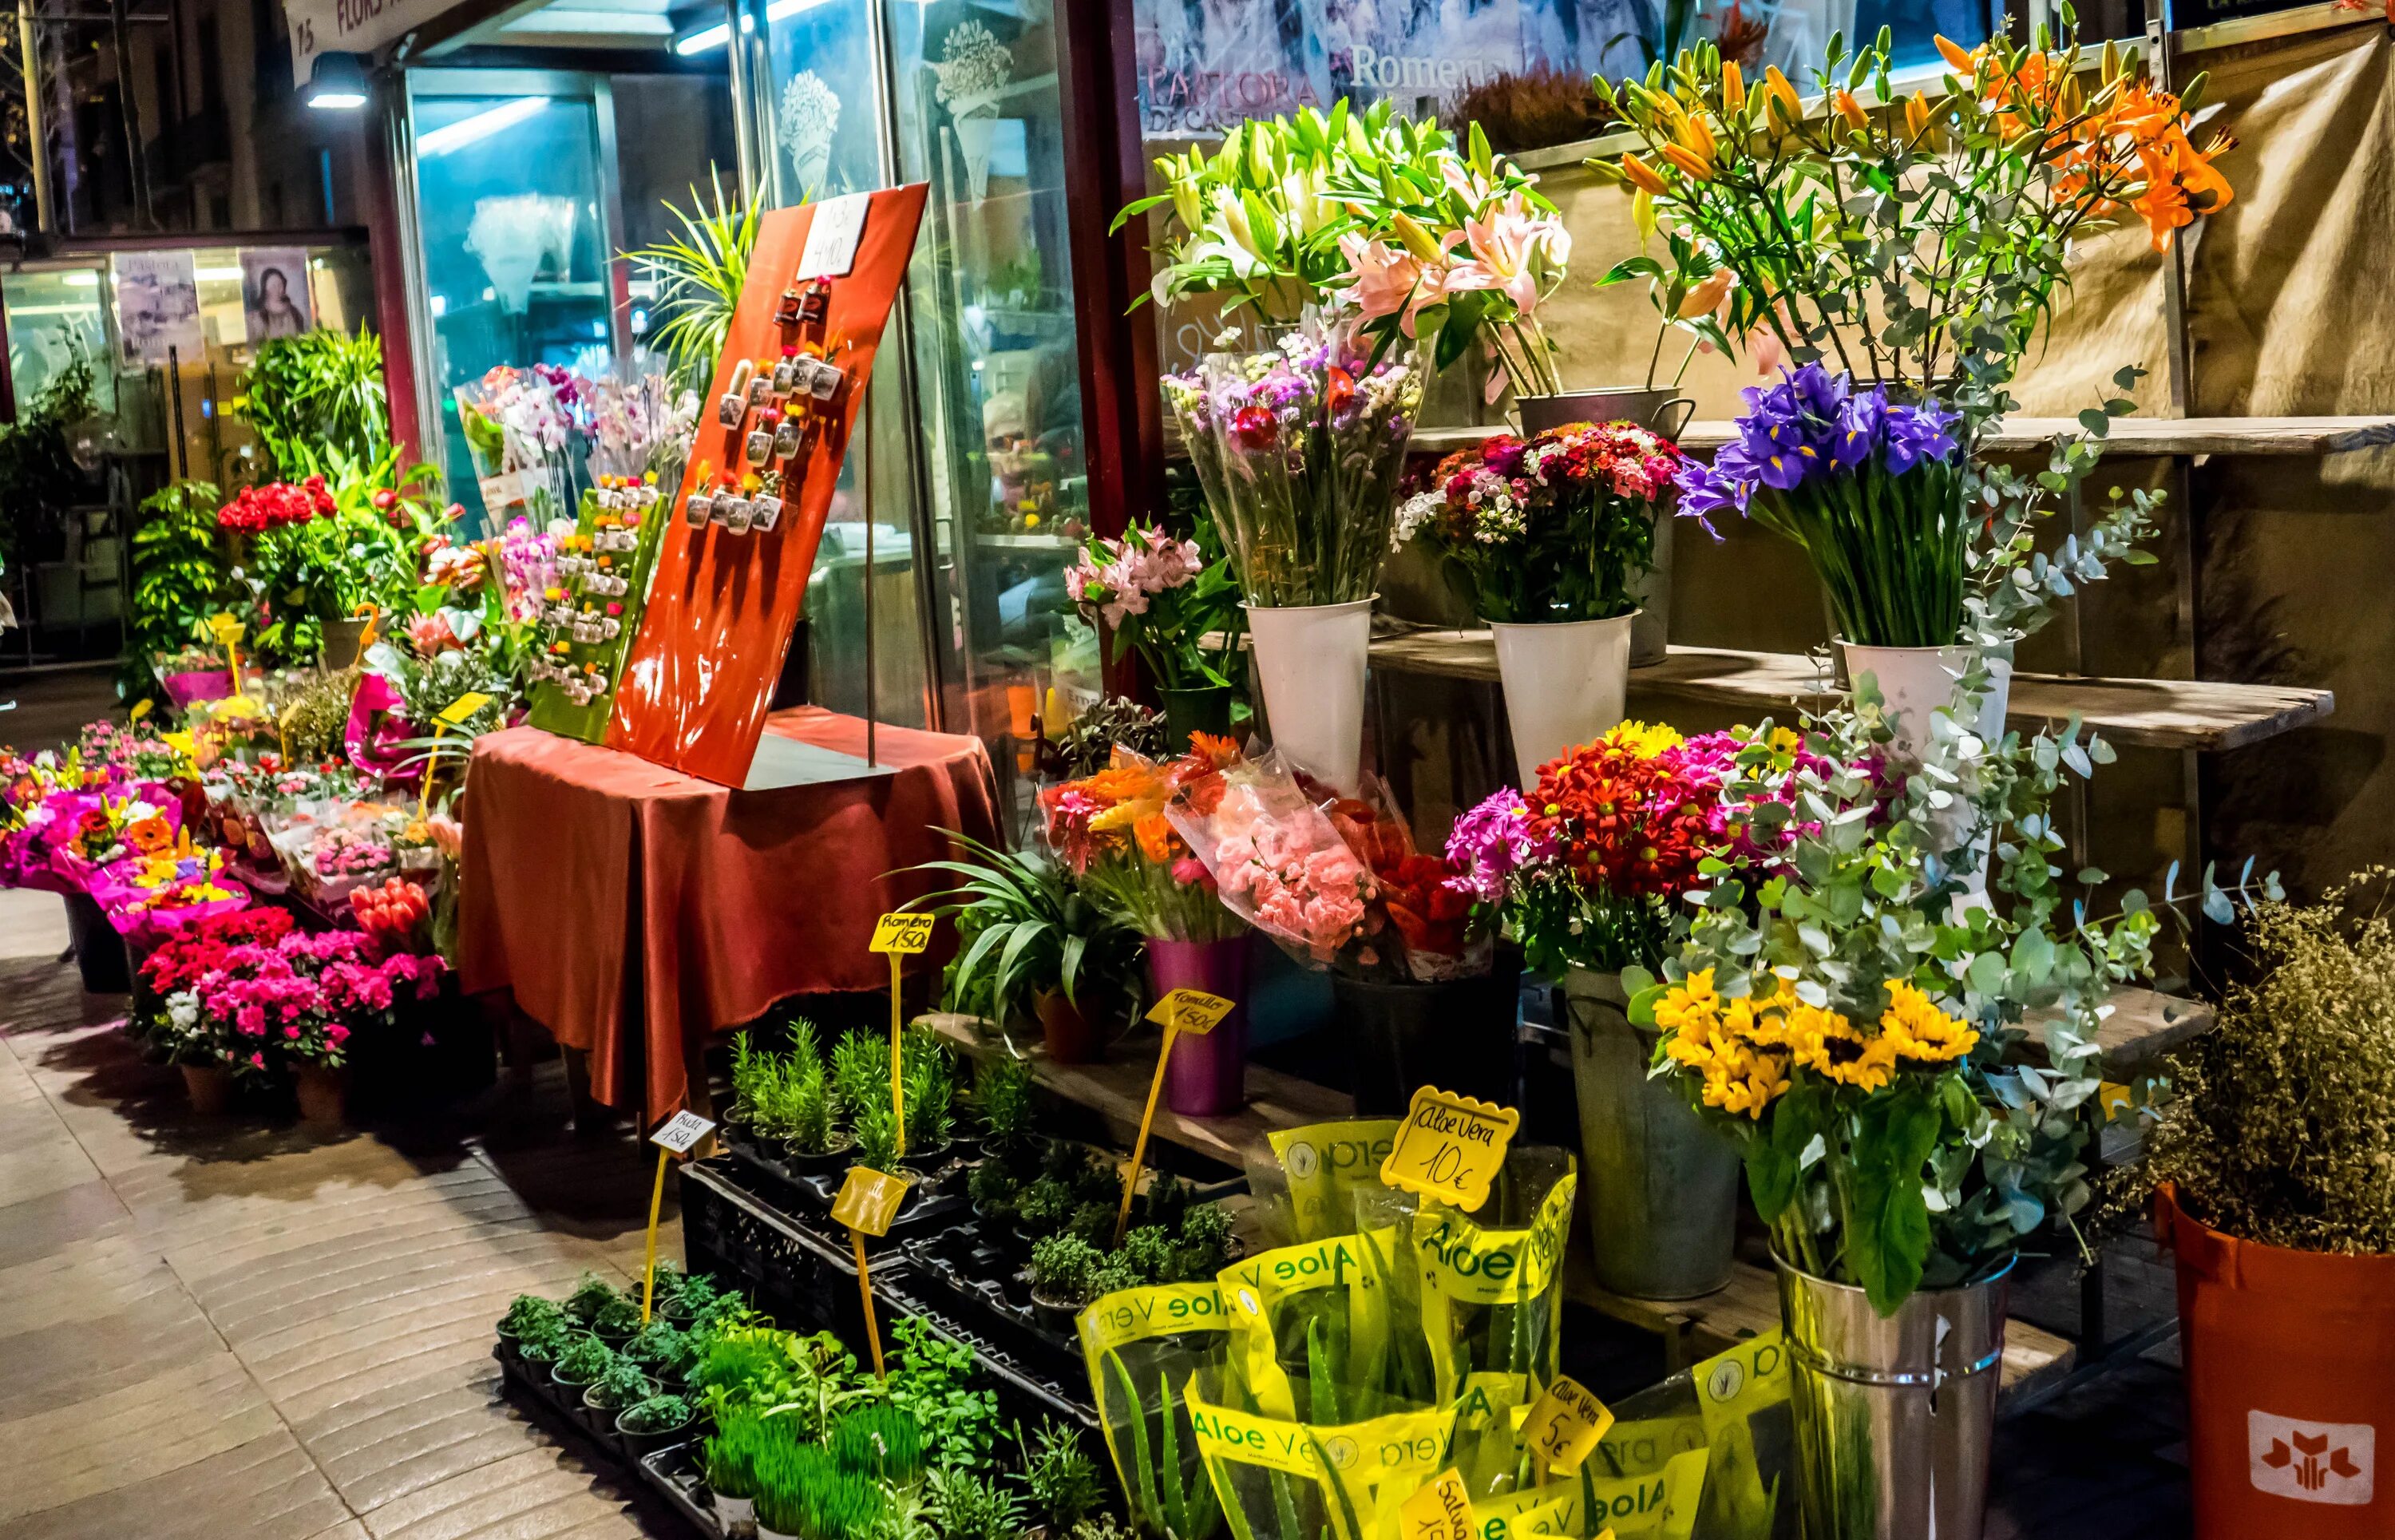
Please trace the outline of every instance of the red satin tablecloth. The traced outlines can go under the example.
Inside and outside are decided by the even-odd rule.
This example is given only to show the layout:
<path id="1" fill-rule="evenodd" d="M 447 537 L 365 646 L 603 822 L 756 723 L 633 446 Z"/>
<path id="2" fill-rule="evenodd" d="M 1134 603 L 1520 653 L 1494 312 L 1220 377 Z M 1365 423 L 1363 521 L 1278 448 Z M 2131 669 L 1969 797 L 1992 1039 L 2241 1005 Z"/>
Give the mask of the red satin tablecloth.
<path id="1" fill-rule="evenodd" d="M 994 841 L 999 824 L 994 774 L 979 739 L 881 725 L 878 759 L 895 772 L 760 791 L 733 790 L 626 754 L 519 725 L 477 739 L 469 779 L 459 932 L 459 980 L 468 992 L 511 990 L 517 1006 L 568 1047 L 589 1052 L 592 1095 L 622 1106 L 645 1066 L 644 1113 L 651 1123 L 683 1105 L 686 1042 L 737 1027 L 794 994 L 888 989 L 888 961 L 867 950 L 877 916 L 938 886 L 937 874 L 888 875 L 949 853 L 941 828 Z M 812 706 L 770 716 L 765 732 L 859 757 L 865 753 L 865 723 Z"/>

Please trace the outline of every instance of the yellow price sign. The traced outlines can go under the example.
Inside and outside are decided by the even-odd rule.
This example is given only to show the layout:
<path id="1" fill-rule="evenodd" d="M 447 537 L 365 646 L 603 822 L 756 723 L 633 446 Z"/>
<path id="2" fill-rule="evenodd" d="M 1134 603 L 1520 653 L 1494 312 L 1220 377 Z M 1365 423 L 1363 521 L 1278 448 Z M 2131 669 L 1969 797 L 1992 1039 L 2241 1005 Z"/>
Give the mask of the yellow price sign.
<path id="1" fill-rule="evenodd" d="M 209 616 L 205 621 L 215 641 L 220 645 L 230 645 L 242 640 L 245 630 L 243 623 L 230 612 Z"/>
<path id="2" fill-rule="evenodd" d="M 1589 1458 L 1615 1420 L 1613 1415 L 1594 1394 L 1568 1376 L 1558 1376 L 1528 1411 L 1522 1428 L 1525 1447 L 1552 1470 L 1576 1470 Z"/>
<path id="3" fill-rule="evenodd" d="M 149 697 L 135 702 L 128 714 L 128 723 L 139 723 L 148 715 L 153 708 L 154 702 Z"/>
<path id="4" fill-rule="evenodd" d="M 436 721 L 443 726 L 458 727 L 489 704 L 493 697 L 485 693 L 470 692 L 459 697 L 447 707 L 436 714 Z"/>
<path id="5" fill-rule="evenodd" d="M 1469 1490 L 1457 1469 L 1450 1467 L 1406 1499 L 1399 1510 L 1401 1540 L 1475 1540 L 1476 1531 L 1473 1523 Z"/>
<path id="6" fill-rule="evenodd" d="M 1380 1172 L 1383 1183 L 1446 1202 L 1468 1213 L 1482 1207 L 1519 1122 L 1519 1112 L 1472 1097 L 1423 1086 L 1417 1089 Z"/>
<path id="7" fill-rule="evenodd" d="M 877 1238 L 885 1236 L 910 1187 L 904 1175 L 889 1174 L 861 1165 L 850 1168 L 830 1211 L 833 1220 L 861 1233 Z"/>
<path id="8" fill-rule="evenodd" d="M 872 952 L 897 955 L 920 955 L 928 949 L 937 918 L 926 913 L 893 912 L 881 915 L 878 920 L 869 949 Z"/>
<path id="9" fill-rule="evenodd" d="M 1145 1019 L 1169 1028 L 1177 1032 L 1193 1036 L 1202 1036 L 1211 1032 L 1237 1007 L 1231 1000 L 1195 989 L 1180 988 L 1167 992 L 1146 1015 Z"/>

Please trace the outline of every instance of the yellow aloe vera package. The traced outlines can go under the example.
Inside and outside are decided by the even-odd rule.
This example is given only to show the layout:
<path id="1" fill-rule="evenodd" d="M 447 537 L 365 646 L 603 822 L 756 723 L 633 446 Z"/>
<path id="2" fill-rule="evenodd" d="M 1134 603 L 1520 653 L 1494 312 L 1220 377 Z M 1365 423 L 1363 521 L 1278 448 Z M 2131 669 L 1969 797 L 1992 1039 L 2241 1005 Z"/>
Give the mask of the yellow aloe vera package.
<path id="1" fill-rule="evenodd" d="M 1217 1374 L 1227 1327 L 1221 1293 L 1211 1281 L 1137 1287 L 1103 1295 L 1079 1313 L 1078 1330 L 1104 1435 L 1119 1480 L 1143 1533 L 1176 1540 L 1211 1540 L 1223 1533 L 1223 1516 L 1211 1483 L 1201 1467 L 1189 1409 L 1182 1399 L 1185 1385 Z"/>

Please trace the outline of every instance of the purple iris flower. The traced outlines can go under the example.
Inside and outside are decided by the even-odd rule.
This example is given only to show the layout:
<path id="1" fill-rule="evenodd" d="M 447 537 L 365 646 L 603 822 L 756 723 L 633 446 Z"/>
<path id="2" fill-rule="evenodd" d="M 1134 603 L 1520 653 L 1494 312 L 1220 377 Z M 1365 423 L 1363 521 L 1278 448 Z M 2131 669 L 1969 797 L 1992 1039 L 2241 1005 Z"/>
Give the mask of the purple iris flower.
<path id="1" fill-rule="evenodd" d="M 1806 416 L 1826 423 L 1835 421 L 1839 409 L 1851 394 L 1851 378 L 1843 373 L 1833 375 L 1816 360 L 1787 375 L 1786 388 L 1797 405 Z"/>
<path id="2" fill-rule="evenodd" d="M 1958 446 L 1950 431 L 1956 418 L 1931 401 L 1917 409 L 1892 405 L 1886 413 L 1886 464 L 1891 474 L 1902 474 L 1920 462 L 1948 460 Z"/>
<path id="3" fill-rule="evenodd" d="M 1868 392 L 1852 394 L 1839 406 L 1831 448 L 1833 458 L 1839 466 L 1851 468 L 1860 464 L 1877 445 L 1888 406 L 1885 387 L 1878 387 Z"/>
<path id="4" fill-rule="evenodd" d="M 1693 458 L 1685 461 L 1674 481 L 1679 495 L 1678 513 L 1696 519 L 1717 540 L 1720 537 L 1712 521 L 1715 515 L 1743 514 L 1751 487 L 1729 462 L 1738 450 L 1735 445 L 1722 449 L 1712 467 Z"/>

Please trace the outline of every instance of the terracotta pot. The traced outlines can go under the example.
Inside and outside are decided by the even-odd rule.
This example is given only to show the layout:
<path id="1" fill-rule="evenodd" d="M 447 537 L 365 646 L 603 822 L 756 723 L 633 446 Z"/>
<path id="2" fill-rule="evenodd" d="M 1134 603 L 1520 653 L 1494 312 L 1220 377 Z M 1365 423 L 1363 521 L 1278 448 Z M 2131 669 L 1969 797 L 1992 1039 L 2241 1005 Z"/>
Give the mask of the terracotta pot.
<path id="1" fill-rule="evenodd" d="M 192 1110 L 202 1116 L 220 1116 L 228 1109 L 232 1093 L 232 1079 L 231 1069 L 223 1065 L 185 1064 L 179 1065 Z"/>
<path id="2" fill-rule="evenodd" d="M 2263 1535 L 2304 1536 L 2304 1540 L 2358 1540 L 2395 1533 L 2395 1481 L 2376 1480 L 2377 1434 L 2395 1429 L 2395 1255 L 2298 1251 L 2245 1241 L 2216 1230 L 2185 1212 L 2166 1187 L 2157 1197 L 2162 1231 L 2176 1254 L 2195 1540 Z"/>
<path id="3" fill-rule="evenodd" d="M 317 1129 L 334 1130 L 346 1126 L 347 1069 L 302 1063 L 295 1068 L 294 1082 L 301 1121 Z"/>
<path id="4" fill-rule="evenodd" d="M 1036 1000 L 1036 1011 L 1042 1026 L 1047 1055 L 1053 1063 L 1071 1065 L 1095 1062 L 1102 1056 L 1098 1030 L 1078 1005 L 1060 990 L 1042 991 Z"/>

